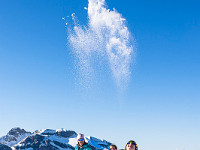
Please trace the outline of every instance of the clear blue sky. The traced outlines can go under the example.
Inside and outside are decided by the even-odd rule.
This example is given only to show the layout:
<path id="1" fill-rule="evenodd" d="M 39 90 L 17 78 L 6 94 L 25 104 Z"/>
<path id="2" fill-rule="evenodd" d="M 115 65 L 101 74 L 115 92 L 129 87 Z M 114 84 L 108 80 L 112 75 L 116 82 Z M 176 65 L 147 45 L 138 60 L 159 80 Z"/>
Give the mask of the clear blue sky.
<path id="1" fill-rule="evenodd" d="M 100 75 L 98 79 L 92 88 L 84 89 L 79 87 L 75 77 L 76 71 L 74 63 L 74 58 L 67 44 L 67 33 L 64 20 L 61 19 L 70 15 L 75 12 L 81 23 L 86 25 L 87 21 L 87 14 L 83 7 L 87 7 L 88 0 L 5 0 L 7 1 L 0 0 L 0 113 L 1 127 L 0 132 L 0 136 L 4 135 L 13 127 L 20 127 L 32 132 L 37 129 L 52 128 L 52 129 L 65 128 L 107 140 L 116 144 L 119 148 L 123 148 L 128 140 L 133 139 L 138 143 L 140 150 L 200 150 L 200 128 L 200 27 L 200 2 L 197 0 L 176 0 L 160 1 L 156 0 L 152 1 L 118 0 L 106 0 L 109 9 L 114 8 L 126 18 L 128 24 L 128 28 L 136 39 L 137 55 L 135 64 L 131 67 L 132 72 L 130 81 L 128 87 L 124 93 L 120 94 L 111 77 Z"/>

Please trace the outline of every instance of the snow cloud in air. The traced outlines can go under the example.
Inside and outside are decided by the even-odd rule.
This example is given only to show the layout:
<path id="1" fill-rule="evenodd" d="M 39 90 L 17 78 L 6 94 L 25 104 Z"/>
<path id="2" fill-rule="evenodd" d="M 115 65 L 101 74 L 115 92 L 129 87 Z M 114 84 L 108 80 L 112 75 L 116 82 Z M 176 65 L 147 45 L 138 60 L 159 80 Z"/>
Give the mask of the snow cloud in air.
<path id="1" fill-rule="evenodd" d="M 110 70 L 113 78 L 118 88 L 123 89 L 127 85 L 130 78 L 131 72 L 130 67 L 133 54 L 133 41 L 130 33 L 126 25 L 126 21 L 121 14 L 116 11 L 115 9 L 111 10 L 107 9 L 106 5 L 105 0 L 88 0 L 88 8 L 84 8 L 88 14 L 88 25 L 79 25 L 78 20 L 74 14 L 72 14 L 72 19 L 74 22 L 74 26 L 69 29 L 68 35 L 68 39 L 71 47 L 76 58 L 77 58 L 76 65 L 77 68 L 82 77 L 89 82 L 93 77 L 95 73 L 97 68 L 94 67 L 94 63 L 93 58 L 98 58 L 97 60 L 101 59 L 107 62 L 107 66 Z"/>

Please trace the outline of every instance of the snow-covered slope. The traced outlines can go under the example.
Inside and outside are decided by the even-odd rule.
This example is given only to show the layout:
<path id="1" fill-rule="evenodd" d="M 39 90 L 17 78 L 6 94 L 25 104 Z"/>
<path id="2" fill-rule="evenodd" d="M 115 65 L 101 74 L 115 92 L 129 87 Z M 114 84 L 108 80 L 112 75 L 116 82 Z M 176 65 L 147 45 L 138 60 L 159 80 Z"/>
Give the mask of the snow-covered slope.
<path id="1" fill-rule="evenodd" d="M 93 147 L 96 149 L 101 149 L 99 150 L 104 149 L 108 149 L 108 148 L 111 144 L 112 143 L 105 141 L 107 140 L 101 140 L 94 137 L 88 136 L 87 138 L 86 136 L 86 141 Z"/>
<path id="2" fill-rule="evenodd" d="M 52 150 L 56 149 L 61 150 L 73 150 L 77 143 L 77 133 L 74 131 L 68 130 L 61 128 L 63 129 L 58 129 L 56 130 L 50 129 L 36 130 L 36 131 L 32 133 L 28 132 L 28 134 L 24 132 L 25 133 L 23 137 L 26 135 L 26 137 L 22 139 L 13 145 L 13 140 L 9 140 L 11 141 L 9 143 L 8 139 L 5 143 L 5 138 L 8 134 L 0 139 L 2 139 L 2 142 L 0 140 L 0 143 L 10 146 L 12 146 L 12 149 L 15 150 L 21 149 L 26 150 L 31 150 L 35 149 L 42 150 Z M 106 141 L 107 140 L 101 140 L 97 138 L 89 136 L 86 136 L 85 138 L 86 140 L 94 150 L 100 150 L 107 149 L 111 143 Z M 16 139 L 19 140 L 19 139 L 20 138 Z M 20 129 L 19 127 L 18 130 Z"/>

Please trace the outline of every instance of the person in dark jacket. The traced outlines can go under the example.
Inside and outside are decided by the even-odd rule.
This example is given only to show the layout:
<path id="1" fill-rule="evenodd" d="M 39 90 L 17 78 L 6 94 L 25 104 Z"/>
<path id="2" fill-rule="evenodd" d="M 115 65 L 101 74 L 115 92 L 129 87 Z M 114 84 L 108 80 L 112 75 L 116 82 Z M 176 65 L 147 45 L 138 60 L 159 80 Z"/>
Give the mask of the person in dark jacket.
<path id="1" fill-rule="evenodd" d="M 89 145 L 89 144 L 85 142 L 84 135 L 82 134 L 78 134 L 77 139 L 78 143 L 75 148 L 75 150 L 92 150 Z"/>
<path id="2" fill-rule="evenodd" d="M 138 150 L 138 147 L 135 141 L 131 140 L 129 141 L 128 141 L 125 147 L 125 150 Z"/>

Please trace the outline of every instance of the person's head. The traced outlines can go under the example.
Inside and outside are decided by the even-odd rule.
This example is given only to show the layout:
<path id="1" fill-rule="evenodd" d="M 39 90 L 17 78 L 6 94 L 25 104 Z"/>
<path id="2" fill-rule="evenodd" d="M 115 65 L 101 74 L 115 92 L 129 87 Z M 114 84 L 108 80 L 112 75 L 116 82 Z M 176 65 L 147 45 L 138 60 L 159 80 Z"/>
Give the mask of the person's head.
<path id="1" fill-rule="evenodd" d="M 84 135 L 85 134 L 81 134 L 79 133 L 77 137 L 78 145 L 83 146 L 85 142 Z"/>
<path id="2" fill-rule="evenodd" d="M 131 140 L 128 142 L 127 143 L 125 149 L 126 150 L 138 150 L 138 147 L 135 141 Z"/>
<path id="3" fill-rule="evenodd" d="M 113 144 L 112 143 L 109 147 L 109 150 L 117 150 L 117 146 Z"/>

